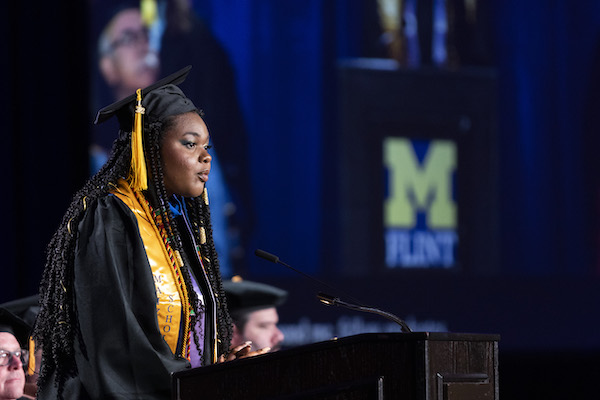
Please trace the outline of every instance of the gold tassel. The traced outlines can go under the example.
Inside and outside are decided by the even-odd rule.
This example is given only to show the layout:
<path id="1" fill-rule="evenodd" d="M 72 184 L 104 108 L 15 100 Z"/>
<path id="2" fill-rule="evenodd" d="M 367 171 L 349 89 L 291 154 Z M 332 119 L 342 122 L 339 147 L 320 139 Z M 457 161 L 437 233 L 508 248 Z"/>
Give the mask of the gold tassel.
<path id="1" fill-rule="evenodd" d="M 136 91 L 137 95 L 137 104 L 135 110 L 134 121 L 131 140 L 132 157 L 131 158 L 131 168 L 129 180 L 130 186 L 134 191 L 146 190 L 148 188 L 147 179 L 147 171 L 146 167 L 142 137 L 142 116 L 145 112 L 145 108 L 141 104 L 141 88 Z"/>
<path id="2" fill-rule="evenodd" d="M 34 341 L 30 336 L 29 341 L 29 353 L 27 370 L 27 374 L 31 376 L 35 373 L 35 343 Z"/>

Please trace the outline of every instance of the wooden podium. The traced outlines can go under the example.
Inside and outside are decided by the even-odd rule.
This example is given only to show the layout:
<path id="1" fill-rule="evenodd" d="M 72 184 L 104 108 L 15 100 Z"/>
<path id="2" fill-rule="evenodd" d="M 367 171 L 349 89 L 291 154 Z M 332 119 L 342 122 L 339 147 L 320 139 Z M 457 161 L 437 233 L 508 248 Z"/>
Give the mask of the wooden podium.
<path id="1" fill-rule="evenodd" d="M 499 399 L 498 370 L 498 347 L 499 335 L 415 332 L 411 333 L 382 333 L 364 334 L 326 341 L 254 357 L 211 366 L 180 371 L 173 374 L 173 399 L 189 400 L 194 399 L 321 399 L 375 399 L 444 400 Z"/>

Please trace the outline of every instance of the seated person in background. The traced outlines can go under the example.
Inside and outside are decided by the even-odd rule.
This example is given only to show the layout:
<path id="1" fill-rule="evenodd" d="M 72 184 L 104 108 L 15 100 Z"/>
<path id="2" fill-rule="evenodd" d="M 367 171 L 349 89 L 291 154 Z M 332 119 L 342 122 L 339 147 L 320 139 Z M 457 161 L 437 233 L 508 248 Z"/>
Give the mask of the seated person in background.
<path id="1" fill-rule="evenodd" d="M 4 309 L 21 319 L 29 331 L 29 326 L 33 326 L 39 310 L 38 301 L 40 297 L 36 294 L 31 296 L 17 299 L 1 304 L 0 305 L 0 309 Z M 23 399 L 35 399 L 37 390 L 37 378 L 41 361 L 41 348 L 37 348 L 35 354 L 35 363 L 30 363 L 30 364 L 25 377 L 25 383 Z"/>
<path id="2" fill-rule="evenodd" d="M 243 280 L 238 276 L 234 276 L 231 281 L 224 281 L 223 285 L 227 299 L 228 307 L 234 324 L 232 340 L 232 345 L 236 346 L 248 341 L 252 342 L 252 349 L 270 348 L 273 352 L 279 349 L 284 339 L 284 335 L 277 326 L 279 319 L 276 307 L 284 303 L 287 297 L 287 292 L 283 290 L 266 284 Z"/>
<path id="3" fill-rule="evenodd" d="M 4 308 L 0 308 L 0 399 L 21 399 L 24 393 L 25 379 L 24 365 L 28 365 L 28 340 L 30 331 L 30 327 L 21 319 Z M 35 398 L 33 397 L 24 397 L 27 398 Z"/>

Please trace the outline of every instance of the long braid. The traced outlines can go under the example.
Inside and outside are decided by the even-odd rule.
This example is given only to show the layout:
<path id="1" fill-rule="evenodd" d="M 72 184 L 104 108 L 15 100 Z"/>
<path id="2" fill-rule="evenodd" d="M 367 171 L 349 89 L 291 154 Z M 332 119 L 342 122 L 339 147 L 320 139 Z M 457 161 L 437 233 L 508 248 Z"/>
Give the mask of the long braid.
<path id="1" fill-rule="evenodd" d="M 232 334 L 232 320 L 228 311 L 226 296 L 223 288 L 220 271 L 219 261 L 214 243 L 210 214 L 210 210 L 207 204 L 200 198 L 188 199 L 188 208 L 191 210 L 192 220 L 200 222 L 200 227 L 205 229 L 206 242 L 200 245 L 202 254 L 207 256 L 203 258 L 211 284 L 217 296 L 217 322 L 219 341 L 219 353 L 226 354 L 229 350 Z M 197 243 L 202 243 L 200 236 L 196 237 Z M 199 236 L 200 229 L 195 228 L 195 233 Z"/>
<path id="2" fill-rule="evenodd" d="M 46 264 L 40 285 L 40 311 L 34 327 L 33 335 L 42 347 L 44 360 L 38 380 L 39 386 L 43 385 L 51 372 L 55 370 L 58 378 L 56 383 L 60 394 L 67 377 L 77 374 L 74 358 L 73 348 L 74 340 L 78 333 L 75 304 L 73 298 L 73 268 L 78 226 L 89 204 L 108 193 L 111 188 L 110 184 L 126 174 L 130 161 L 130 149 L 125 138 L 116 141 L 110 158 L 98 173 L 89 180 L 80 191 L 76 193 L 59 226 L 48 245 L 46 255 Z"/>

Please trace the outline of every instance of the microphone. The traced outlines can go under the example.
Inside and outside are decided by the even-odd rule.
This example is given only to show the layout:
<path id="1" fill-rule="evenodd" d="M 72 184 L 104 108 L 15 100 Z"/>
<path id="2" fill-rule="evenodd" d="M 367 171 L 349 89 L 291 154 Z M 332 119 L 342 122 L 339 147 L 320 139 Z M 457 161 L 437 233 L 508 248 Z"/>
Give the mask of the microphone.
<path id="1" fill-rule="evenodd" d="M 357 305 L 345 302 L 336 297 L 321 292 L 317 294 L 317 298 L 324 304 L 330 306 L 338 306 L 357 311 L 361 311 L 366 312 L 377 314 L 386 318 L 400 325 L 402 333 L 408 333 L 412 332 L 404 320 L 401 319 L 393 314 L 376 308 L 364 306 Z"/>
<path id="2" fill-rule="evenodd" d="M 260 249 L 256 249 L 255 251 L 255 255 L 268 261 L 275 263 L 279 263 L 279 257 L 267 252 Z"/>
<path id="3" fill-rule="evenodd" d="M 281 261 L 278 256 L 272 254 L 260 249 L 255 249 L 255 255 L 261 258 L 276 264 L 280 264 L 305 277 L 311 280 L 329 288 L 335 292 L 343 292 L 331 286 L 326 283 L 299 270 Z M 347 296 L 357 303 L 361 303 L 362 302 L 353 297 L 345 293 L 343 294 Z"/>
<path id="4" fill-rule="evenodd" d="M 395 322 L 400 325 L 402 332 L 407 333 L 411 331 L 407 324 L 401 319 L 393 314 L 371 307 L 358 305 L 345 302 L 336 297 L 319 292 L 317 298 L 325 305 L 339 306 L 358 311 L 368 312 L 380 315 Z M 272 254 L 260 249 L 255 249 L 255 255 L 266 260 L 276 264 L 280 264 L 308 278 L 337 292 L 340 291 L 325 283 L 301 271 L 296 269 L 281 261 L 278 256 Z M 362 302 L 347 294 L 346 295 L 358 303 Z"/>

